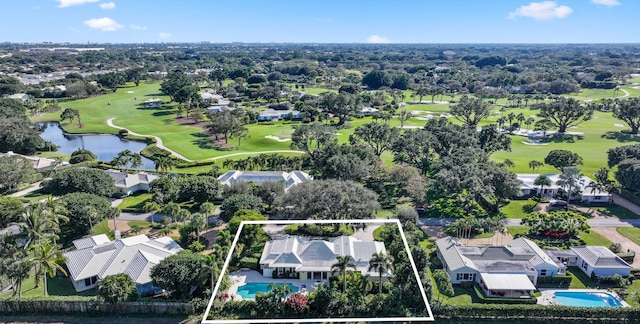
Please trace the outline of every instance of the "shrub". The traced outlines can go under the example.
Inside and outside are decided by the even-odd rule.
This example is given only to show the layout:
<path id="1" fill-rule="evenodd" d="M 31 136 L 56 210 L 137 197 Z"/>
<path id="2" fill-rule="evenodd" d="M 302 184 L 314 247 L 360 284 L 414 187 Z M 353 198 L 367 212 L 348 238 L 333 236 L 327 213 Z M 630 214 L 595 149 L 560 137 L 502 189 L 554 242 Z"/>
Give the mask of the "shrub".
<path id="1" fill-rule="evenodd" d="M 622 248 L 621 244 L 619 243 L 612 243 L 609 247 L 610 250 L 614 253 L 620 253 Z"/>
<path id="2" fill-rule="evenodd" d="M 239 264 L 241 268 L 257 269 L 258 267 L 258 259 L 256 258 L 248 257 L 244 257 L 240 259 Z"/>

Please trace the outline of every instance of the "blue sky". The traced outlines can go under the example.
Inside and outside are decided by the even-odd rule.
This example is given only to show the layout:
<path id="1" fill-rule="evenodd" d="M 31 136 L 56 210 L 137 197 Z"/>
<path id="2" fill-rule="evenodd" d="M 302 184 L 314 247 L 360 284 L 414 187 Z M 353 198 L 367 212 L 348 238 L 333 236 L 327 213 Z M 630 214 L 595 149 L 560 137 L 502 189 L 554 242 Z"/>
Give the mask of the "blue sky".
<path id="1" fill-rule="evenodd" d="M 3 16 L 0 20 L 0 42 L 40 42 L 44 41 L 81 43 L 190 42 L 297 42 L 346 43 L 387 42 L 394 43 L 640 43 L 639 22 L 640 0 L 557 0 L 553 1 L 487 0 L 327 0 L 323 1 L 293 0 L 28 0 L 3 0 Z"/>

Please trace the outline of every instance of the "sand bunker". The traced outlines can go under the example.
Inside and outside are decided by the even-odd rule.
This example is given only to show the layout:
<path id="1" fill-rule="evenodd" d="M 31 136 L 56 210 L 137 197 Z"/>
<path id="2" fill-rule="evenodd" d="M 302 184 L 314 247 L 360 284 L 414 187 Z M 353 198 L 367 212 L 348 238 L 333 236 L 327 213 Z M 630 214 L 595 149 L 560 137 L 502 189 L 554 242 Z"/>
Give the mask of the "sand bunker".
<path id="1" fill-rule="evenodd" d="M 266 138 L 278 141 L 279 142 L 284 142 L 291 141 L 291 139 L 289 138 L 281 138 L 277 136 L 268 135 L 264 137 Z"/>
<path id="2" fill-rule="evenodd" d="M 125 91 L 125 93 L 129 94 L 134 93 L 134 91 Z"/>
<path id="3" fill-rule="evenodd" d="M 625 125 L 616 123 L 613 125 L 616 127 L 625 127 Z"/>
<path id="4" fill-rule="evenodd" d="M 544 143 L 534 140 L 530 141 L 522 141 L 523 144 L 528 145 L 548 145 L 548 143 Z"/>

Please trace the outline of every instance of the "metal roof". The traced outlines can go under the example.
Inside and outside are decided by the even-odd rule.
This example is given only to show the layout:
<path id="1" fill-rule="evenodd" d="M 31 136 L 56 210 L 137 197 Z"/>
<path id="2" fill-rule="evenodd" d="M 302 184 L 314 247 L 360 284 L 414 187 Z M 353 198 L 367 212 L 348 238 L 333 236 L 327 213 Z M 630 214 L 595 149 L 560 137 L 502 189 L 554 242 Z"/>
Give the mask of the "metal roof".
<path id="1" fill-rule="evenodd" d="M 569 248 L 573 251 L 581 258 L 593 267 L 596 268 L 604 267 L 607 268 L 630 268 L 631 266 L 607 248 L 602 246 L 576 246 Z"/>
<path id="2" fill-rule="evenodd" d="M 529 279 L 527 275 L 523 274 L 515 274 L 497 273 L 493 274 L 487 273 L 479 273 L 483 281 L 489 290 L 536 290 L 536 288 Z"/>

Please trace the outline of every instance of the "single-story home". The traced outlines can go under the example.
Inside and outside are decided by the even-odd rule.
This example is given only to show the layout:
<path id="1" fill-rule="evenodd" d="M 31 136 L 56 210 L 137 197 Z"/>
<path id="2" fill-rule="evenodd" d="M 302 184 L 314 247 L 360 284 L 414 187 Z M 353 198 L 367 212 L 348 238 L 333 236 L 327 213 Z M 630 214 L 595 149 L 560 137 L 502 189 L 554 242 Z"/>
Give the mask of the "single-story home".
<path id="1" fill-rule="evenodd" d="M 571 198 L 585 202 L 596 203 L 600 202 L 601 203 L 609 202 L 611 199 L 611 194 L 607 192 L 598 190 L 592 190 L 592 188 L 588 187 L 593 180 L 586 176 L 581 176 L 576 187 L 582 192 L 580 194 Z M 541 187 L 534 184 L 535 181 L 539 174 L 517 174 L 517 178 L 521 181 L 520 189 L 523 195 L 527 196 L 530 195 L 539 195 Z M 553 197 L 564 190 L 563 186 L 558 186 L 557 182 L 560 178 L 560 174 L 547 174 L 552 183 L 551 186 L 545 186 L 542 194 L 547 197 Z"/>
<path id="2" fill-rule="evenodd" d="M 272 121 L 276 120 L 289 118 L 294 119 L 301 119 L 301 113 L 296 110 L 276 110 L 269 108 L 259 112 L 258 121 Z"/>
<path id="3" fill-rule="evenodd" d="M 369 107 L 363 107 L 360 111 L 361 114 L 365 116 L 370 116 L 373 114 L 378 112 L 380 110 L 375 108 Z"/>
<path id="4" fill-rule="evenodd" d="M 290 273 L 302 280 L 327 280 L 332 274 L 331 268 L 337 261 L 336 256 L 352 256 L 356 270 L 365 275 L 370 275 L 372 279 L 380 277 L 376 271 L 369 271 L 369 261 L 373 255 L 381 252 L 386 254 L 386 249 L 383 242 L 371 241 L 362 241 L 351 236 L 342 236 L 334 238 L 329 241 L 318 239 L 314 240 L 300 236 L 287 236 L 266 243 L 259 262 L 264 277 L 271 278 L 275 273 L 279 274 Z M 390 269 L 382 278 L 388 278 L 392 276 Z"/>
<path id="5" fill-rule="evenodd" d="M 159 178 L 159 176 L 151 173 L 142 172 L 134 174 L 127 173 L 116 170 L 106 170 L 107 174 L 114 180 L 116 188 L 116 194 L 126 196 L 141 190 L 145 191 L 149 191 L 151 182 Z"/>
<path id="6" fill-rule="evenodd" d="M 629 276 L 632 267 L 626 262 L 607 248 L 602 246 L 577 246 L 569 248 L 577 255 L 577 265 L 583 272 L 589 276 L 593 274 L 600 276 L 611 276 L 618 274 L 625 277 Z"/>
<path id="7" fill-rule="evenodd" d="M 455 238 L 445 237 L 436 241 L 438 258 L 442 261 L 444 270 L 450 275 L 452 284 L 459 284 L 465 282 L 477 282 L 487 295 L 499 297 L 511 297 L 530 296 L 530 292 L 535 289 L 538 277 L 563 275 L 566 271 L 566 266 L 548 255 L 535 243 L 525 238 L 514 239 L 508 246 L 465 246 Z"/>
<path id="8" fill-rule="evenodd" d="M 20 156 L 32 162 L 34 169 L 38 172 L 43 172 L 47 171 L 52 170 L 57 166 L 57 161 L 53 159 L 22 155 L 21 154 L 17 154 L 11 151 L 6 152 L 8 153 L 0 153 L 0 156 L 13 156 L 15 155 Z"/>
<path id="9" fill-rule="evenodd" d="M 76 291 L 80 292 L 95 287 L 98 280 L 107 276 L 122 273 L 126 274 L 135 282 L 138 293 L 142 294 L 158 290 L 153 286 L 149 271 L 164 259 L 179 252 L 183 249 L 172 239 L 168 236 L 152 239 L 143 234 L 122 239 L 116 230 L 116 240 L 112 241 L 104 234 L 80 239 L 73 241 L 76 250 L 63 253 L 72 282 Z"/>
<path id="10" fill-rule="evenodd" d="M 15 94 L 14 94 L 7 96 L 7 98 L 11 99 L 22 100 L 20 101 L 25 101 L 29 99 L 29 95 L 24 93 L 17 93 Z"/>
<path id="11" fill-rule="evenodd" d="M 218 177 L 218 180 L 224 185 L 230 185 L 237 182 L 252 182 L 257 185 L 260 185 L 266 182 L 282 182 L 286 191 L 293 186 L 313 179 L 313 177 L 306 173 L 301 171 L 293 171 L 289 172 L 279 171 L 245 171 L 231 170 Z"/>

